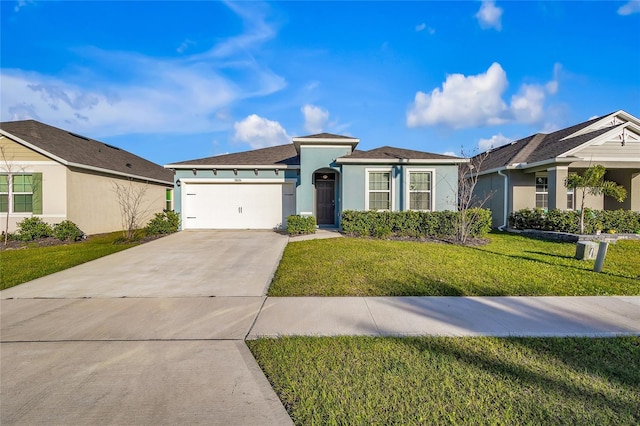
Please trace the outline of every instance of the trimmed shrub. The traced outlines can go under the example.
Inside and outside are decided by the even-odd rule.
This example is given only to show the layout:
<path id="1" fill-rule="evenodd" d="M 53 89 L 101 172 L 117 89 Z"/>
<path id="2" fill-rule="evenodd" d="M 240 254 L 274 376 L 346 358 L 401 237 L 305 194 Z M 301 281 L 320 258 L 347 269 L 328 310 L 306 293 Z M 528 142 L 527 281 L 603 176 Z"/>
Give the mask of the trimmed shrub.
<path id="1" fill-rule="evenodd" d="M 36 239 L 44 238 L 52 236 L 52 230 L 51 226 L 38 217 L 33 217 L 29 218 L 26 218 L 17 224 L 18 229 L 17 232 L 18 239 L 24 241 L 32 241 Z"/>
<path id="2" fill-rule="evenodd" d="M 77 241 L 81 240 L 84 235 L 84 231 L 83 233 L 76 224 L 69 220 L 65 220 L 53 226 L 52 233 L 54 237 L 61 241 Z"/>
<path id="3" fill-rule="evenodd" d="M 291 215 L 287 217 L 287 233 L 290 235 L 295 235 L 312 234 L 316 233 L 316 221 L 314 216 L 309 216 Z"/>
<path id="4" fill-rule="evenodd" d="M 541 209 L 523 209 L 511 214 L 509 218 L 510 226 L 516 229 L 529 229 L 573 233 L 580 233 L 580 213 L 576 211 L 565 211 L 553 209 L 546 212 Z M 640 230 L 640 212 L 625 210 L 597 210 L 585 209 L 585 233 L 590 234 L 599 230 L 606 232 L 613 230 L 620 233 L 634 233 Z"/>
<path id="5" fill-rule="evenodd" d="M 156 213 L 154 217 L 148 223 L 145 228 L 145 234 L 151 236 L 170 234 L 178 231 L 180 224 L 180 218 L 179 214 L 172 210 L 168 210 L 161 213 Z"/>
<path id="6" fill-rule="evenodd" d="M 341 216 L 341 224 L 343 232 L 350 236 L 363 237 L 368 236 L 378 238 L 387 238 L 392 236 L 421 238 L 428 237 L 447 239 L 457 239 L 461 212 L 443 211 L 430 212 L 412 211 L 388 212 L 344 210 Z M 491 229 L 491 211 L 484 209 L 469 209 L 467 213 L 469 228 L 469 238 L 483 238 Z"/>

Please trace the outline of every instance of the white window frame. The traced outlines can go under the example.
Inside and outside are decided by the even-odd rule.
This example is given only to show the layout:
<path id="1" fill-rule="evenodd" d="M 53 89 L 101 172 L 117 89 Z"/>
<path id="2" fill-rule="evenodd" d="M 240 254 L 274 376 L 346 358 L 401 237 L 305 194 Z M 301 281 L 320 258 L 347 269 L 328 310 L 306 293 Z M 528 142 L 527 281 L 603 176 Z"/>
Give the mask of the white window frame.
<path id="1" fill-rule="evenodd" d="M 429 210 L 415 210 L 418 211 L 435 211 L 435 185 L 436 169 L 432 168 L 407 168 L 405 171 L 405 210 L 411 210 L 410 205 L 411 200 L 410 199 L 411 190 L 410 185 L 410 174 L 415 172 L 420 173 L 430 173 L 431 177 L 430 184 L 431 182 L 431 187 L 429 191 L 430 195 L 430 206 Z M 419 192 L 425 192 L 424 190 Z"/>
<path id="2" fill-rule="evenodd" d="M 4 192 L 0 193 L 3 195 L 7 195 L 7 212 L 1 212 L 2 215 L 8 213 L 12 216 L 29 216 L 33 214 L 33 198 L 34 194 L 33 187 L 33 176 L 34 172 L 21 172 L 19 173 L 1 173 L 3 176 L 7 176 L 8 188 L 8 192 Z M 16 204 L 15 201 L 15 195 L 31 195 L 31 210 L 23 212 L 16 212 L 15 209 Z M 15 191 L 14 186 L 16 176 L 31 176 L 31 191 Z"/>
<path id="3" fill-rule="evenodd" d="M 369 211 L 369 192 L 370 194 L 369 185 L 369 177 L 370 173 L 377 173 L 384 172 L 389 173 L 389 199 L 390 211 L 395 211 L 394 192 L 394 177 L 393 168 L 365 168 L 365 206 L 365 210 Z M 374 191 L 375 192 L 387 192 L 385 191 Z M 378 211 L 388 211 L 386 210 L 375 210 Z"/>
<path id="4" fill-rule="evenodd" d="M 546 173 L 536 173 L 534 176 L 535 191 L 535 195 L 534 202 L 535 208 L 541 208 L 545 210 L 546 211 L 548 210 L 549 202 L 549 185 L 548 174 Z M 544 192 L 538 191 L 537 178 L 542 178 L 546 179 L 546 192 Z M 545 207 L 538 207 L 537 198 L 538 195 L 544 195 L 542 194 L 546 194 L 547 202 L 547 206 Z"/>

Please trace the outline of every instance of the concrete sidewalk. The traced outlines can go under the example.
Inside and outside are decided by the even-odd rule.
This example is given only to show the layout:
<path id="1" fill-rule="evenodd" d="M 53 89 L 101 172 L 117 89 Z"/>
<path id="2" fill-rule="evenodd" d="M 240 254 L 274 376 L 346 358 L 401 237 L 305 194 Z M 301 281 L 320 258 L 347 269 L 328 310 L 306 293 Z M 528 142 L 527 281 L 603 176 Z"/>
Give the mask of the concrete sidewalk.
<path id="1" fill-rule="evenodd" d="M 425 335 L 470 336 L 486 335 L 497 336 L 591 336 L 640 335 L 640 296 L 622 297 L 335 297 L 331 298 L 311 297 L 268 298 L 247 338 L 272 337 L 288 335 L 332 336 L 339 335 L 365 335 L 376 336 L 393 335 L 408 336 Z"/>

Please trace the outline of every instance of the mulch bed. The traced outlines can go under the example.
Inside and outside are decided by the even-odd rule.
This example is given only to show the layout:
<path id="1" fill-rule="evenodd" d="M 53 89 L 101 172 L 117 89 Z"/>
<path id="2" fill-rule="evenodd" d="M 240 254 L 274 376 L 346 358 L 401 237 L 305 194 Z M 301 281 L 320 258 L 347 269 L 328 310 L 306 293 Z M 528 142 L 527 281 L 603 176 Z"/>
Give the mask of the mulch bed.
<path id="1" fill-rule="evenodd" d="M 65 245 L 78 244 L 96 237 L 99 237 L 106 234 L 97 234 L 95 235 L 87 236 L 83 239 L 78 241 L 62 241 L 54 237 L 48 237 L 26 242 L 18 240 L 9 240 L 5 246 L 3 238 L 0 242 L 0 250 L 14 250 L 39 247 L 45 247 Z M 161 236 L 149 236 L 135 240 L 134 242 L 141 244 L 163 237 Z M 125 241 L 120 242 L 116 242 L 113 244 L 125 243 Z"/>

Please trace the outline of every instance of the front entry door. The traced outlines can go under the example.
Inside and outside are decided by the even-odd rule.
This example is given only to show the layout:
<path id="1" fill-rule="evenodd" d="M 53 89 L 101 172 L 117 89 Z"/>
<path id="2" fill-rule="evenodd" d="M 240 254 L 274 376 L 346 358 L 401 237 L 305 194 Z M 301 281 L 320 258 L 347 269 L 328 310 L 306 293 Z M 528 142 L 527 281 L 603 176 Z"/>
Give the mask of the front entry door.
<path id="1" fill-rule="evenodd" d="M 317 223 L 320 225 L 335 225 L 335 181 L 331 180 L 331 181 L 316 180 L 316 207 Z"/>

